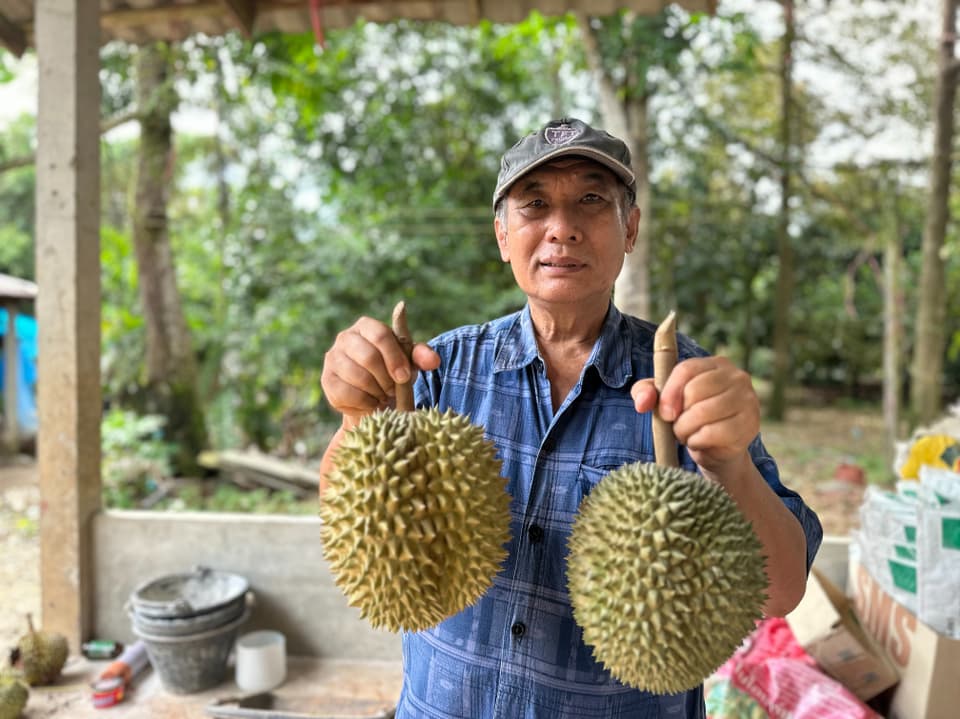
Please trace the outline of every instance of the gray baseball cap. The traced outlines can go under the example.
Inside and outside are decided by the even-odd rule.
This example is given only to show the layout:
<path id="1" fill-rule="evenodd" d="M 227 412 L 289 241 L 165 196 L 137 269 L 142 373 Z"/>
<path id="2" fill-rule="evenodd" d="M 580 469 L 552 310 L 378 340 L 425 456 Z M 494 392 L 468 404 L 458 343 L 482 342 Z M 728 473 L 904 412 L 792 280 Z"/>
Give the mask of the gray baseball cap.
<path id="1" fill-rule="evenodd" d="M 564 156 L 582 156 L 596 161 L 610 169 L 631 191 L 636 192 L 636 179 L 631 167 L 630 151 L 624 142 L 604 131 L 595 129 L 578 119 L 565 118 L 549 122 L 539 130 L 528 135 L 519 141 L 503 155 L 493 199 L 494 208 L 519 178 L 541 165 Z"/>

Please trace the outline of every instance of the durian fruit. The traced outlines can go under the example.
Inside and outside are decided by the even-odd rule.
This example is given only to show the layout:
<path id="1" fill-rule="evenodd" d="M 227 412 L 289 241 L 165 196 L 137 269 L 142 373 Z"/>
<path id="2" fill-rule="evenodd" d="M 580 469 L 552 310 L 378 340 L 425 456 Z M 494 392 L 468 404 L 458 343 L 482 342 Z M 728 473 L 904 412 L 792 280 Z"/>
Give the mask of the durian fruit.
<path id="1" fill-rule="evenodd" d="M 17 719 L 26 705 L 29 697 L 29 690 L 26 684 L 16 676 L 8 673 L 0 673 L 0 719 Z"/>
<path id="2" fill-rule="evenodd" d="M 334 456 L 334 463 L 321 504 L 323 550 L 336 581 L 349 600 L 373 626 L 393 631 L 426 629 L 469 606 L 487 591 L 506 557 L 505 543 L 510 539 L 509 498 L 493 444 L 484 438 L 482 428 L 455 412 L 431 409 L 412 411 L 384 410 L 366 417 L 344 437 Z"/>
<path id="3" fill-rule="evenodd" d="M 59 676 L 68 656 L 68 642 L 61 634 L 35 630 L 31 615 L 27 613 L 28 632 L 20 638 L 13 652 L 12 657 L 24 680 L 32 686 L 53 684 Z"/>
<path id="4" fill-rule="evenodd" d="M 730 656 L 761 617 L 768 584 L 762 547 L 748 520 L 721 486 L 685 469 L 637 463 L 623 466 L 604 477 L 582 503 L 569 540 L 568 585 L 574 616 L 595 656 L 622 683 L 656 693 L 674 693 L 695 688 Z"/>

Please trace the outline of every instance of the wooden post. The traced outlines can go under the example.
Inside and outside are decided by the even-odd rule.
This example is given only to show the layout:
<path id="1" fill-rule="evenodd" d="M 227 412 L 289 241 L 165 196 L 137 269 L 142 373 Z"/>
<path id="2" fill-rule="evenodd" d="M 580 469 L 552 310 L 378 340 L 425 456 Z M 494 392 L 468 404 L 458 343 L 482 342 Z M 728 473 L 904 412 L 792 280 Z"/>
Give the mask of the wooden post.
<path id="1" fill-rule="evenodd" d="M 100 382 L 99 143 L 99 0 L 35 0 L 35 34 L 39 72 L 36 169 L 36 274 L 40 290 L 36 305 L 38 329 L 38 414 L 37 457 L 42 509 L 40 521 L 42 620 L 44 629 L 63 633 L 75 654 L 90 625 L 92 586 L 90 521 L 100 507 L 100 434 L 101 400 Z"/>
<path id="2" fill-rule="evenodd" d="M 17 409 L 18 373 L 20 367 L 19 356 L 19 346 L 16 331 L 17 305 L 15 301 L 4 302 L 2 307 L 6 310 L 7 324 L 6 331 L 4 335 L 4 372 L 3 385 L 4 407 L 4 435 L 2 439 L 3 448 L 13 455 L 17 452 L 19 443 L 19 425 Z"/>

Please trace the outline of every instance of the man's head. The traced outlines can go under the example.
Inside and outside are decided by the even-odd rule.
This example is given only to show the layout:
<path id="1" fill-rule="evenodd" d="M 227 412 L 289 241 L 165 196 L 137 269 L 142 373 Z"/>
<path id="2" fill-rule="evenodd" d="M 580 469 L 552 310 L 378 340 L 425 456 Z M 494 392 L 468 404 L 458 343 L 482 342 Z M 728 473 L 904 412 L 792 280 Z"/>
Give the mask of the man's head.
<path id="1" fill-rule="evenodd" d="M 629 166 L 630 156 L 624 143 L 577 120 L 554 121 L 518 143 L 505 154 L 494 200 L 494 228 L 502 260 L 510 264 L 517 283 L 531 301 L 541 305 L 576 307 L 578 312 L 589 305 L 604 311 L 626 253 L 631 252 L 636 241 L 640 212 L 635 203 L 635 178 Z"/>
<path id="2" fill-rule="evenodd" d="M 632 170 L 630 153 L 625 143 L 604 131 L 595 129 L 577 119 L 567 118 L 549 122 L 539 130 L 524 137 L 505 153 L 501 160 L 501 167 L 493 197 L 494 211 L 517 180 L 542 165 L 566 157 L 576 156 L 590 159 L 607 167 L 625 186 L 631 206 L 636 193 L 636 179 Z"/>

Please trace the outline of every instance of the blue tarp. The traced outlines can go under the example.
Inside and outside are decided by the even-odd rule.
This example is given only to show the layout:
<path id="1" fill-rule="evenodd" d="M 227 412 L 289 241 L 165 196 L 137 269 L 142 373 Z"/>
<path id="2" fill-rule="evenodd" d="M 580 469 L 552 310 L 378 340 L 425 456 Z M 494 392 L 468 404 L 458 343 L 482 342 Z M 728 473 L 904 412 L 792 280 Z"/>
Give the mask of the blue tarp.
<path id="1" fill-rule="evenodd" d="M 16 333 L 19 344 L 19 357 L 20 365 L 18 374 L 17 403 L 17 414 L 21 433 L 29 435 L 36 433 L 37 427 L 36 394 L 37 370 L 37 351 L 36 320 L 31 316 L 18 313 L 16 317 Z M 0 337 L 4 336 L 8 329 L 9 323 L 6 310 L 0 307 Z M 3 370 L 4 358 L 0 352 L 0 392 L 2 392 L 5 374 Z"/>

